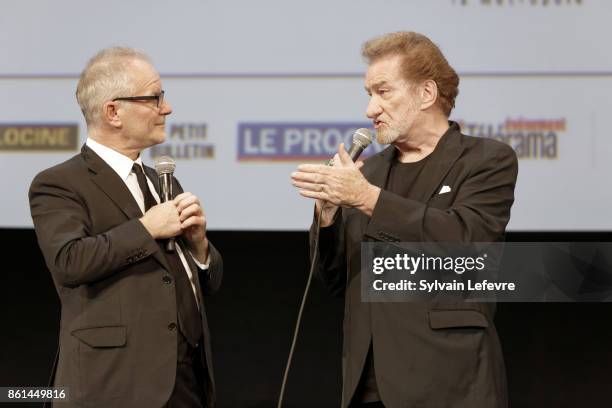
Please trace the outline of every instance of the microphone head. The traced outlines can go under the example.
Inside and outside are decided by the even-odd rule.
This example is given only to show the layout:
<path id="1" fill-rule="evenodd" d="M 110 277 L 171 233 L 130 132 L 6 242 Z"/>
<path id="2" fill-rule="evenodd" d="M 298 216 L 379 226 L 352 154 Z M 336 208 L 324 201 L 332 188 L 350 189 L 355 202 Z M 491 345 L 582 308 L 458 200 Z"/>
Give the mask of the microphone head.
<path id="1" fill-rule="evenodd" d="M 155 163 L 155 169 L 158 175 L 167 174 L 171 174 L 175 171 L 176 165 L 174 159 L 168 156 L 161 156 L 156 158 Z"/>
<path id="2" fill-rule="evenodd" d="M 372 143 L 372 135 L 370 130 L 366 128 L 360 128 L 355 131 L 353 135 L 353 144 L 357 144 L 363 147 L 363 149 L 364 149 Z"/>

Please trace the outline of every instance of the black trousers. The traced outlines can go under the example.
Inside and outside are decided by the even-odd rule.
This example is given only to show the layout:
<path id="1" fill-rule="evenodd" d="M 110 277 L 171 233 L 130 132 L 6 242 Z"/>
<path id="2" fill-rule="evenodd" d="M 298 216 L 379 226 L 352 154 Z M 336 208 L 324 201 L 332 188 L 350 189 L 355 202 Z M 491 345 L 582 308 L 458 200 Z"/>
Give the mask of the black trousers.
<path id="1" fill-rule="evenodd" d="M 200 341 L 198 347 L 192 347 L 186 340 L 179 330 L 178 337 L 177 364 L 177 368 L 175 384 L 169 400 L 164 408 L 206 408 L 204 389 L 203 386 L 206 376 L 206 369 L 203 365 L 202 352 L 202 341 Z"/>

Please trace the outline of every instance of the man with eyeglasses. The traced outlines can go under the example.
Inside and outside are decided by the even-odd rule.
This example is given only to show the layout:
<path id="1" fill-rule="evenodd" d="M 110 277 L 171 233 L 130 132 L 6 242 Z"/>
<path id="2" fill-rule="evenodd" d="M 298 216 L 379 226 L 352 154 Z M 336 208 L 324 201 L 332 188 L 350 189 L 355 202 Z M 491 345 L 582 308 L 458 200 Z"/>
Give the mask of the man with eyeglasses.
<path id="1" fill-rule="evenodd" d="M 30 207 L 39 243 L 62 304 L 59 346 L 52 378 L 54 386 L 69 387 L 69 401 L 59 406 L 120 407 L 215 407 L 215 395 L 209 334 L 203 298 L 219 289 L 222 277 L 222 258 L 206 236 L 206 220 L 199 198 L 183 191 L 177 181 L 173 181 L 177 197 L 159 205 L 159 182 L 154 170 L 142 164 L 141 150 L 165 141 L 165 118 L 173 111 L 164 96 L 159 75 L 145 54 L 129 48 L 117 47 L 102 50 L 91 59 L 81 74 L 76 95 L 87 124 L 88 138 L 80 154 L 37 175 L 30 188 Z M 176 250 L 168 251 L 165 244 L 169 238 L 175 238 Z"/>

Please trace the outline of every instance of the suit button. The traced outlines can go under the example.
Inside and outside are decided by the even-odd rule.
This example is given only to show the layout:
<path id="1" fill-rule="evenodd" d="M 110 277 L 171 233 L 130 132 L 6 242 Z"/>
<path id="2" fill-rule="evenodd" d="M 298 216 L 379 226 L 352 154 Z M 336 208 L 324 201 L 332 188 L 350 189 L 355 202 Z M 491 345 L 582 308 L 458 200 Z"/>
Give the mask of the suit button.
<path id="1" fill-rule="evenodd" d="M 172 331 L 176 330 L 176 324 L 173 322 L 169 324 L 168 327 L 169 330 Z"/>
<path id="2" fill-rule="evenodd" d="M 170 276 L 166 275 L 164 275 L 162 279 L 163 283 L 166 284 L 171 284 L 172 282 L 172 278 Z"/>

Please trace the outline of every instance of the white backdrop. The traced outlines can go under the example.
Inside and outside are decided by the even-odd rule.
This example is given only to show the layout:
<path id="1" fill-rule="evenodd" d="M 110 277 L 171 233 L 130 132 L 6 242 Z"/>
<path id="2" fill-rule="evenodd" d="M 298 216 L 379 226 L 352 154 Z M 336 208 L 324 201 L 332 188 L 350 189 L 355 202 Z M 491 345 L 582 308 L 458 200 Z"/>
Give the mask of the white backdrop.
<path id="1" fill-rule="evenodd" d="M 289 175 L 300 161 L 320 160 L 331 155 L 317 135 L 369 124 L 365 115 L 367 96 L 362 88 L 365 66 L 360 57 L 360 45 L 370 37 L 389 31 L 412 30 L 426 34 L 436 42 L 461 76 L 460 93 L 452 119 L 462 121 L 478 137 L 535 133 L 555 144 L 554 154 L 520 154 L 520 170 L 510 230 L 612 230 L 612 219 L 607 211 L 612 201 L 611 171 L 612 143 L 604 126 L 612 104 L 608 95 L 612 82 L 612 55 L 608 44 L 612 29 L 606 22 L 612 14 L 612 2 L 591 0 L 437 0 L 235 1 L 108 1 L 104 2 L 22 0 L 3 3 L 0 18 L 0 126 L 37 124 L 78 123 L 81 146 L 87 135 L 74 95 L 78 74 L 87 61 L 98 49 L 113 45 L 128 45 L 146 50 L 162 75 L 163 86 L 175 112 L 167 119 L 169 140 L 175 153 L 196 146 L 204 157 L 177 158 L 177 173 L 184 187 L 202 197 L 211 229 L 304 230 L 311 220 L 311 202 L 300 197 L 290 184 Z M 0 189 L 4 192 L 0 206 L 0 227 L 31 227 L 27 197 L 28 186 L 36 173 L 73 155 L 77 151 L 5 151 L 0 133 Z M 276 129 L 278 143 L 295 142 L 289 154 L 279 144 L 266 149 L 250 140 L 251 157 L 238 154 L 246 148 L 238 128 L 260 124 Z M 545 125 L 523 131 L 504 127 L 506 121 L 564 123 L 556 130 Z M 290 140 L 282 132 L 288 128 L 302 129 Z M 144 161 L 152 164 L 151 152 L 145 152 Z"/>

